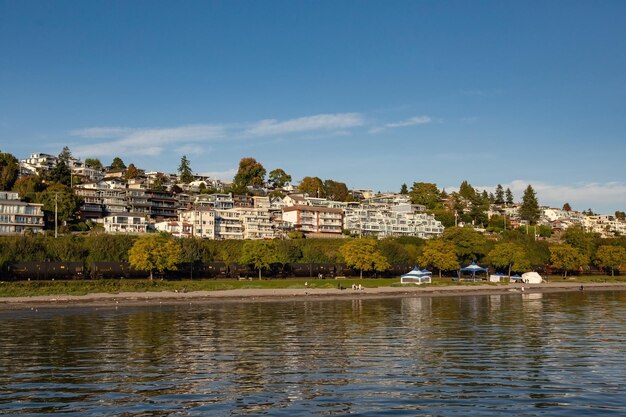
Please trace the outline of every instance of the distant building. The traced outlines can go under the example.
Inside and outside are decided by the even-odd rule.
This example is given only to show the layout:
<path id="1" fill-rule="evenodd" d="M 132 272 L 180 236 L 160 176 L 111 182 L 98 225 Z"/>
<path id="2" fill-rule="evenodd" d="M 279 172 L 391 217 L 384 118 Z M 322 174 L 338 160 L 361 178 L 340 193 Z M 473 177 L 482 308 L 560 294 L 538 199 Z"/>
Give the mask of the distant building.
<path id="1" fill-rule="evenodd" d="M 143 213 L 119 213 L 113 215 L 107 216 L 102 219 L 104 229 L 106 233 L 120 233 L 137 234 L 146 233 L 148 229 L 148 223 Z"/>
<path id="2" fill-rule="evenodd" d="M 294 205 L 283 208 L 283 212 L 282 219 L 292 225 L 295 230 L 304 232 L 306 234 L 318 234 L 341 235 L 343 223 L 343 209 L 331 208 L 303 205 Z"/>
<path id="3" fill-rule="evenodd" d="M 18 193 L 12 192 L 0 191 L 0 235 L 17 235 L 26 233 L 28 231 L 35 233 L 43 232 L 44 226 L 44 222 L 43 205 L 20 201 Z"/>

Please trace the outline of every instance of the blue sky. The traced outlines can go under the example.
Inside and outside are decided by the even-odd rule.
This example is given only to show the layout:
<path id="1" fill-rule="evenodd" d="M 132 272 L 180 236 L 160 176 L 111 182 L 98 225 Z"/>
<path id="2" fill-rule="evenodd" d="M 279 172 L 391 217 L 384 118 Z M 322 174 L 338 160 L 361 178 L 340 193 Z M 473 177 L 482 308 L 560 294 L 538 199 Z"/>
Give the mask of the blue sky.
<path id="1" fill-rule="evenodd" d="M 426 181 L 451 191 L 465 179 L 478 188 L 492 190 L 498 183 L 511 188 L 517 201 L 528 183 L 534 186 L 541 204 L 560 207 L 568 201 L 574 209 L 609 213 L 626 209 L 626 24 L 626 1 L 528 1 L 201 1 L 169 2 L 147 1 L 0 1 L 0 149 L 21 159 L 34 152 L 58 153 L 68 145 L 75 156 L 100 158 L 106 165 L 116 156 L 145 169 L 175 172 L 182 155 L 189 157 L 193 171 L 231 179 L 241 157 L 254 157 L 269 170 L 283 168 L 298 182 L 305 175 L 346 182 L 349 187 L 396 192 L 404 182 Z"/>

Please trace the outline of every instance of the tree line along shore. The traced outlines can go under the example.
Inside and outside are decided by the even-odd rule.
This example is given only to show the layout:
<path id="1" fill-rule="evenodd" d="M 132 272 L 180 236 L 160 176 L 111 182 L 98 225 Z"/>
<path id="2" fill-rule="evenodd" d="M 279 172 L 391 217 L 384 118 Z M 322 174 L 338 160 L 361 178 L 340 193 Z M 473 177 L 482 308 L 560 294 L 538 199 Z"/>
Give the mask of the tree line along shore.
<path id="1" fill-rule="evenodd" d="M 432 270 L 436 276 L 454 276 L 459 268 L 474 261 L 490 270 L 508 275 L 535 270 L 544 275 L 564 276 L 597 274 L 610 276 L 619 275 L 621 269 L 626 263 L 626 237 L 605 239 L 576 227 L 569 228 L 559 242 L 539 240 L 518 230 L 507 230 L 497 239 L 489 239 L 471 228 L 463 227 L 448 227 L 440 238 L 425 240 L 413 237 L 388 238 L 379 240 L 366 238 L 326 239 L 310 239 L 302 238 L 262 241 L 223 240 L 219 241 L 194 238 L 178 239 L 159 233 L 136 236 L 92 234 L 78 235 L 66 235 L 56 238 L 48 236 L 0 236 L 0 280 L 9 280 L 12 266 L 25 262 L 77 262 L 87 267 L 98 262 L 124 262 L 136 271 L 143 271 L 151 277 L 155 274 L 165 278 L 185 264 L 220 262 L 229 265 L 243 265 L 261 277 L 291 264 L 341 264 L 346 266 L 346 273 L 360 277 L 395 276 L 414 265 Z M 204 278 L 198 274 L 193 278 Z"/>

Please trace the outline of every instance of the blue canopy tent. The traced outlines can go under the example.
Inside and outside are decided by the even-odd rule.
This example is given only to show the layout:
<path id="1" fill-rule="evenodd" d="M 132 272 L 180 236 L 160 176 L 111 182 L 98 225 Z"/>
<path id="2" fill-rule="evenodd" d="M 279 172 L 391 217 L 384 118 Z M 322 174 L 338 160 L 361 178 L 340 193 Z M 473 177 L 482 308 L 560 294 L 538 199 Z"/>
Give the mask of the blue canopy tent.
<path id="1" fill-rule="evenodd" d="M 471 263 L 471 264 L 459 270 L 459 277 L 460 279 L 462 273 L 465 272 L 471 272 L 472 276 L 472 280 L 475 281 L 476 279 L 476 273 L 479 272 L 484 272 L 487 276 L 488 269 L 484 268 L 481 267 L 474 262 Z"/>
<path id="2" fill-rule="evenodd" d="M 425 283 L 431 283 L 432 272 L 425 270 L 421 270 L 416 267 L 405 275 L 401 275 L 401 284 L 408 284 L 410 283 L 419 285 Z"/>

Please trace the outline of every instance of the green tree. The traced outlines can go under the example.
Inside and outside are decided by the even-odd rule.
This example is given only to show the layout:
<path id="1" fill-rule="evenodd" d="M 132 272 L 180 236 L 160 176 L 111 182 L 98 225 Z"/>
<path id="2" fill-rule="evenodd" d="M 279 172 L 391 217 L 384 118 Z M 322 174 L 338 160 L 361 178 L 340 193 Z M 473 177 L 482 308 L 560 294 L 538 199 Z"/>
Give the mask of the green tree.
<path id="1" fill-rule="evenodd" d="M 152 280 L 154 271 L 162 273 L 167 270 L 177 270 L 177 265 L 181 260 L 181 250 L 179 245 L 166 235 L 162 234 L 149 234 L 140 236 L 135 242 L 129 252 L 129 262 L 132 267 L 138 270 L 149 271 L 149 279 Z"/>
<path id="2" fill-rule="evenodd" d="M 400 244 L 396 239 L 388 238 L 379 241 L 378 246 L 379 250 L 391 265 L 408 265 L 414 263 L 414 258 L 410 254 L 405 245 Z"/>
<path id="3" fill-rule="evenodd" d="M 324 188 L 326 197 L 332 200 L 337 201 L 348 201 L 350 198 L 350 194 L 346 184 L 342 182 L 337 182 L 331 179 L 324 181 Z"/>
<path id="4" fill-rule="evenodd" d="M 626 264 L 626 250 L 624 247 L 611 245 L 603 245 L 598 248 L 596 253 L 596 257 L 595 264 L 603 268 L 610 268 L 612 277 L 614 275 L 614 270 L 617 269 L 619 270 L 620 266 Z"/>
<path id="5" fill-rule="evenodd" d="M 405 195 L 409 194 L 408 188 L 406 183 L 403 183 L 400 189 L 400 194 Z"/>
<path id="6" fill-rule="evenodd" d="M 272 263 L 276 262 L 276 249 L 273 241 L 249 240 L 244 243 L 242 249 L 239 261 L 241 264 L 251 265 L 258 270 L 259 278 L 260 280 L 262 277 L 262 269 L 269 269 Z"/>
<path id="7" fill-rule="evenodd" d="M 618 220 L 622 220 L 622 221 L 626 220 L 626 213 L 623 211 L 615 211 L 615 216 Z"/>
<path id="8" fill-rule="evenodd" d="M 512 205 L 514 202 L 514 198 L 512 193 L 510 189 L 508 187 L 505 192 L 505 201 L 507 205 Z"/>
<path id="9" fill-rule="evenodd" d="M 577 249 L 586 256 L 591 259 L 600 243 L 600 236 L 596 233 L 589 233 L 579 226 L 572 226 L 567 228 L 562 237 L 563 241 Z"/>
<path id="10" fill-rule="evenodd" d="M 567 272 L 571 270 L 576 270 L 588 265 L 589 258 L 571 245 L 567 244 L 558 244 L 560 245 L 555 245 L 550 248 L 550 261 L 552 266 L 557 269 L 564 271 L 564 277 L 567 277 Z"/>
<path id="11" fill-rule="evenodd" d="M 572 211 L 572 209 L 569 203 L 568 202 L 564 203 L 564 204 L 562 208 L 562 210 L 568 212 Z"/>
<path id="12" fill-rule="evenodd" d="M 56 211 L 58 221 L 65 223 L 74 220 L 80 204 L 80 199 L 74 195 L 72 191 L 68 186 L 58 183 L 57 183 L 50 186 L 38 196 L 37 202 L 43 204 L 43 210 L 48 223 L 54 225 L 54 216 Z"/>
<path id="13" fill-rule="evenodd" d="M 536 224 L 540 217 L 539 203 L 536 197 L 536 194 L 531 185 L 529 184 L 524 193 L 521 206 L 519 212 L 521 219 L 528 221 L 532 225 Z"/>
<path id="14" fill-rule="evenodd" d="M 426 206 L 429 209 L 434 209 L 438 205 L 440 198 L 440 192 L 435 183 L 414 182 L 409 193 L 410 198 L 412 203 Z"/>
<path id="15" fill-rule="evenodd" d="M 463 264 L 478 260 L 487 252 L 487 243 L 484 236 L 472 228 L 466 227 L 451 227 L 444 230 L 444 232 L 442 236 L 443 240 L 453 243 L 455 245 L 457 256 Z"/>
<path id="16" fill-rule="evenodd" d="M 45 188 L 45 186 L 42 182 L 41 177 L 35 175 L 30 176 L 25 176 L 18 178 L 15 182 L 13 186 L 13 191 L 18 193 L 20 197 L 24 200 L 28 202 L 32 202 L 36 201 L 38 193 L 42 192 Z"/>
<path id="17" fill-rule="evenodd" d="M 321 179 L 317 177 L 304 177 L 298 186 L 298 190 L 302 193 L 306 193 L 311 196 L 318 197 L 325 197 L 325 188 L 323 183 Z"/>
<path id="18" fill-rule="evenodd" d="M 86 158 L 84 162 L 85 162 L 85 164 L 94 169 L 101 170 L 103 169 L 103 165 L 99 158 Z"/>
<path id="19" fill-rule="evenodd" d="M 57 183 L 65 185 L 69 187 L 72 183 L 72 174 L 71 170 L 63 159 L 60 159 L 57 163 L 53 168 L 48 171 L 47 176 L 48 181 Z"/>
<path id="20" fill-rule="evenodd" d="M 8 153 L 0 153 L 0 191 L 6 191 L 11 190 L 17 179 L 19 174 L 19 162 L 12 154 Z"/>
<path id="21" fill-rule="evenodd" d="M 72 154 L 68 146 L 64 146 L 62 150 L 58 156 L 58 161 L 63 162 L 67 165 L 69 165 L 70 161 L 72 158 Z"/>
<path id="22" fill-rule="evenodd" d="M 343 244 L 340 249 L 340 252 L 346 263 L 349 267 L 354 267 L 360 270 L 360 278 L 363 278 L 363 271 L 383 271 L 389 268 L 389 263 L 378 248 L 375 240 L 371 239 L 352 239 Z"/>
<path id="23" fill-rule="evenodd" d="M 430 211 L 435 217 L 436 220 L 440 221 L 445 228 L 455 226 L 455 213 L 447 208 L 443 207 L 439 207 Z"/>
<path id="24" fill-rule="evenodd" d="M 504 204 L 505 202 L 505 197 L 504 190 L 501 184 L 498 184 L 496 188 L 495 195 L 495 204 Z"/>
<path id="25" fill-rule="evenodd" d="M 510 276 L 512 270 L 521 272 L 530 268 L 530 263 L 523 247 L 517 244 L 510 242 L 505 242 L 497 245 L 489 252 L 488 257 L 491 264 L 498 268 L 507 268 L 507 275 Z"/>
<path id="26" fill-rule="evenodd" d="M 254 158 L 249 157 L 240 159 L 238 171 L 234 178 L 234 183 L 237 187 L 258 186 L 262 186 L 264 182 L 266 171 L 262 164 L 258 162 Z"/>
<path id="27" fill-rule="evenodd" d="M 468 181 L 464 180 L 461 184 L 459 188 L 459 192 L 458 194 L 465 199 L 469 201 L 473 200 L 476 196 L 477 192 L 476 191 L 471 185 Z"/>
<path id="28" fill-rule="evenodd" d="M 269 176 L 268 179 L 270 186 L 276 189 L 278 188 L 282 188 L 288 183 L 292 182 L 292 177 L 286 173 L 283 169 L 278 168 L 269 172 Z"/>
<path id="29" fill-rule="evenodd" d="M 184 183 L 188 184 L 194 180 L 194 177 L 190 166 L 190 162 L 185 154 L 181 158 L 179 168 L 178 166 L 179 180 Z"/>
<path id="30" fill-rule="evenodd" d="M 117 171 L 122 170 L 126 168 L 126 166 L 121 158 L 117 157 L 114 157 L 111 163 L 110 168 L 112 170 Z"/>
<path id="31" fill-rule="evenodd" d="M 153 181 L 149 184 L 149 188 L 150 190 L 159 191 L 164 191 L 165 189 L 165 184 L 167 181 L 164 174 L 160 173 L 158 173 L 155 177 Z"/>
<path id="32" fill-rule="evenodd" d="M 440 279 L 441 278 L 443 270 L 454 270 L 459 268 L 459 263 L 457 258 L 455 245 L 451 242 L 440 239 L 432 239 L 427 241 L 424 245 L 419 261 L 424 266 L 431 266 L 438 269 Z"/>

